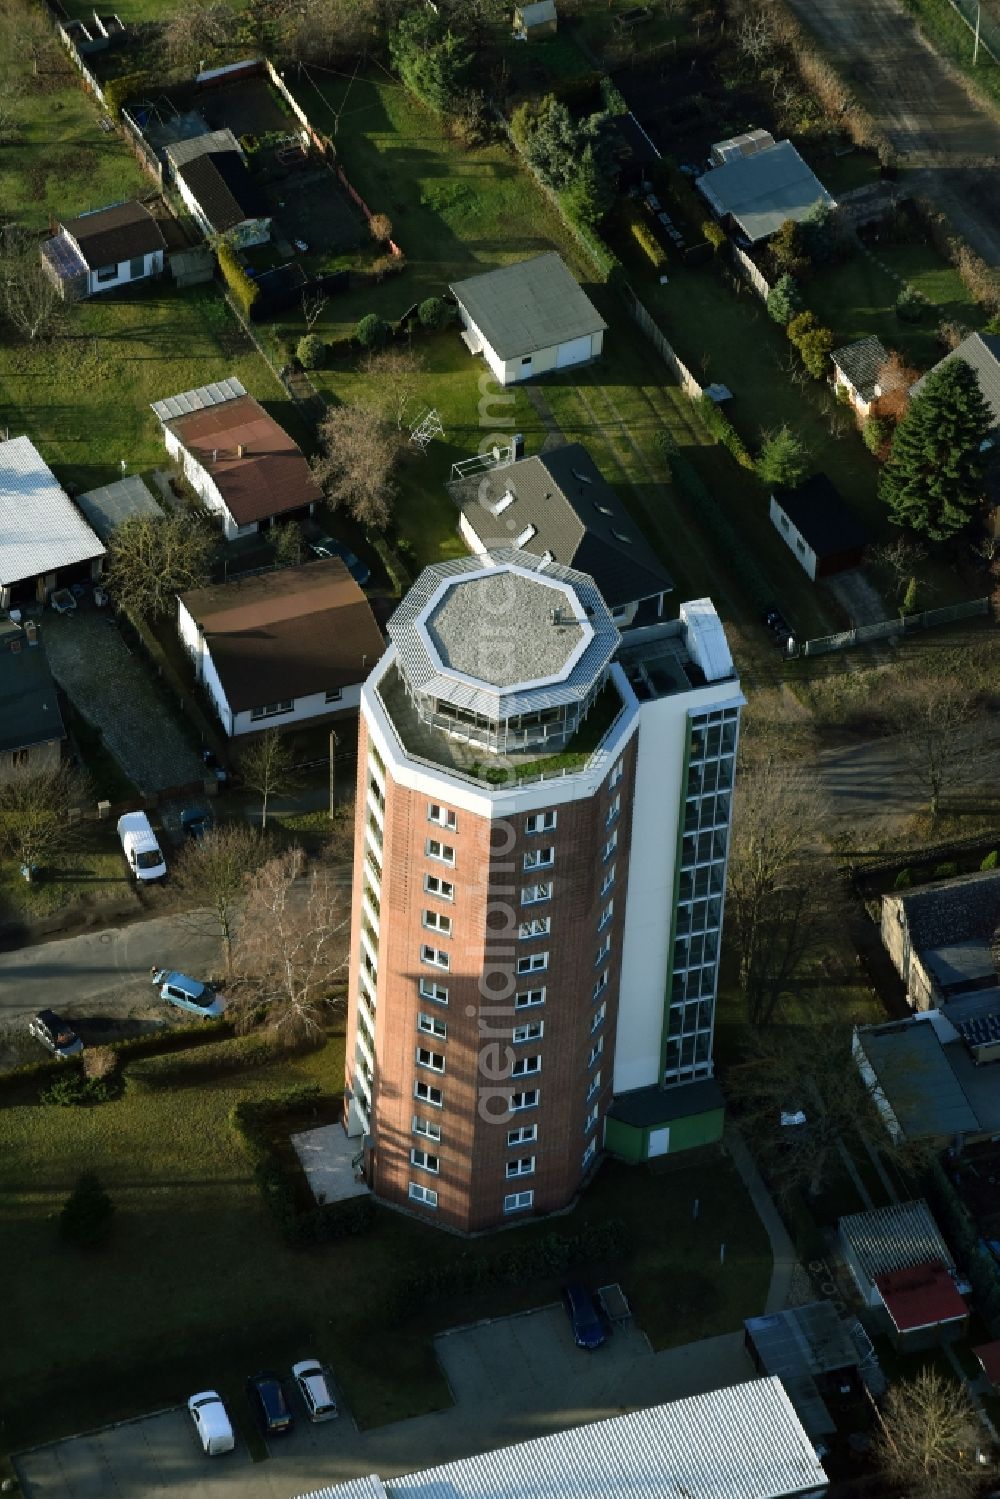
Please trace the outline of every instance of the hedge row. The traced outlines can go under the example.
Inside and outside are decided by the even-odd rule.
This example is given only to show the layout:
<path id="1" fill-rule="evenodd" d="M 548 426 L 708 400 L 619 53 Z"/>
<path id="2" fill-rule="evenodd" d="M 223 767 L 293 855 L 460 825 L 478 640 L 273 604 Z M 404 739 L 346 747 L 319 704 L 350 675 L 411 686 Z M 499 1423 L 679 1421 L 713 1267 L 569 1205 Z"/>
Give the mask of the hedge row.
<path id="1" fill-rule="evenodd" d="M 226 1039 L 214 1043 L 168 1054 L 150 1056 L 130 1063 L 127 1073 L 128 1086 L 142 1092 L 152 1092 L 188 1085 L 229 1073 L 267 1065 L 274 1060 L 280 1048 L 272 1037 L 257 1033 Z"/>
<path id="2" fill-rule="evenodd" d="M 245 318 L 249 317 L 253 306 L 260 296 L 260 288 L 247 274 L 232 246 L 225 240 L 220 240 L 215 247 L 217 261 L 222 275 L 237 306 Z"/>
<path id="3" fill-rule="evenodd" d="M 232 1027 L 224 1020 L 214 1021 L 196 1021 L 191 1024 L 124 1040 L 108 1043 L 124 1066 L 141 1058 L 157 1056 L 200 1046 L 231 1034 Z M 4 1094 L 20 1092 L 27 1084 L 37 1083 L 41 1086 L 74 1074 L 82 1077 L 82 1057 L 68 1059 L 48 1058 L 0 1074 L 0 1099 Z"/>
<path id="4" fill-rule="evenodd" d="M 741 437 L 720 407 L 708 397 L 704 396 L 697 403 L 704 424 L 713 435 L 730 453 L 740 466 L 750 471 L 754 470 L 754 460 Z"/>
<path id="5" fill-rule="evenodd" d="M 271 1136 L 276 1123 L 318 1101 L 322 1095 L 318 1085 L 304 1085 L 290 1089 L 267 1100 L 245 1101 L 234 1106 L 229 1115 L 231 1125 L 241 1139 L 253 1164 L 254 1177 L 277 1226 L 288 1244 L 293 1247 L 305 1247 L 361 1234 L 369 1228 L 374 1218 L 374 1203 L 369 1195 L 303 1209 L 300 1204 L 301 1177 L 297 1170 L 293 1175 L 274 1150 Z"/>
<path id="6" fill-rule="evenodd" d="M 621 1219 L 609 1219 L 599 1223 L 589 1223 L 577 1234 L 567 1235 L 551 1232 L 536 1240 L 524 1243 L 491 1257 L 467 1250 L 443 1264 L 430 1266 L 402 1279 L 390 1295 L 390 1315 L 399 1318 L 411 1315 L 429 1301 L 489 1285 L 518 1285 L 530 1280 L 562 1274 L 571 1265 L 582 1262 L 601 1262 L 619 1259 L 629 1252 L 631 1245 L 625 1225 Z"/>

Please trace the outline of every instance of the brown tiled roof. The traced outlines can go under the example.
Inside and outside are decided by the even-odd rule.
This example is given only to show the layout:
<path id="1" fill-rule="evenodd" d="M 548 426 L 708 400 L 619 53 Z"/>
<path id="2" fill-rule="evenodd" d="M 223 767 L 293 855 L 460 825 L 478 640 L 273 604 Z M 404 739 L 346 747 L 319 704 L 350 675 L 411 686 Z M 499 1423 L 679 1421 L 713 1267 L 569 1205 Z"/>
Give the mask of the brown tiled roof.
<path id="1" fill-rule="evenodd" d="M 62 221 L 62 227 L 77 242 L 88 268 L 96 269 L 164 249 L 165 243 L 160 227 L 151 213 L 140 202 L 128 201 L 75 218 Z"/>
<path id="2" fill-rule="evenodd" d="M 384 651 L 384 639 L 365 596 L 339 558 L 322 560 L 188 592 L 179 599 L 201 629 L 230 707 L 235 713 L 273 702 L 352 685 L 363 680 Z"/>
<path id="3" fill-rule="evenodd" d="M 267 206 L 238 151 L 213 151 L 198 156 L 177 166 L 176 173 L 184 181 L 215 232 L 223 233 L 250 219 L 267 217 Z"/>
<path id="4" fill-rule="evenodd" d="M 237 524 L 243 526 L 321 500 L 322 491 L 297 443 L 248 395 L 168 420 L 166 424 L 213 478 L 226 505 Z"/>

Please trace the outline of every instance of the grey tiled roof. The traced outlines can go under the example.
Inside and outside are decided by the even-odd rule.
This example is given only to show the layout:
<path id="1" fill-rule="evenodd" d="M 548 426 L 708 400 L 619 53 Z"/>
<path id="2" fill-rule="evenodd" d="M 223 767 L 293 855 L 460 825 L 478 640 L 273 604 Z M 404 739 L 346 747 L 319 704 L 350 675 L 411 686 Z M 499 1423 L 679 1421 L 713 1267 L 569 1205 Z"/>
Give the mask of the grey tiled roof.
<path id="1" fill-rule="evenodd" d="M 926 949 L 964 942 L 977 937 L 991 937 L 1000 922 L 1000 871 L 988 871 L 937 882 L 899 897 L 908 928 L 911 945 L 919 953 Z"/>
<path id="2" fill-rule="evenodd" d="M 509 545 L 531 525 L 536 532 L 520 548 L 541 557 L 549 551 L 557 562 L 590 574 L 611 609 L 672 590 L 673 581 L 615 491 L 607 483 L 584 446 L 573 443 L 452 484 L 451 491 L 471 527 L 487 548 L 495 544 Z M 496 512 L 495 508 L 508 492 L 514 495 L 513 503 Z"/>
<path id="3" fill-rule="evenodd" d="M 452 284 L 450 289 L 498 357 L 506 361 L 606 329 L 607 325 L 557 253 L 551 252 Z"/>
<path id="4" fill-rule="evenodd" d="M 29 644 L 26 632 L 11 621 L 5 621 L 0 627 L 0 751 L 7 753 L 66 737 L 55 688 L 39 631 L 34 645 Z"/>
<path id="5" fill-rule="evenodd" d="M 0 584 L 12 584 L 104 555 L 104 547 L 58 483 L 27 435 L 0 442 Z"/>
<path id="6" fill-rule="evenodd" d="M 880 371 L 888 359 L 887 351 L 879 338 L 870 336 L 836 350 L 831 355 L 832 361 L 842 372 L 862 400 L 869 402 L 875 399 L 875 389 Z"/>
<path id="7" fill-rule="evenodd" d="M 1000 426 L 1000 335 L 973 333 L 912 386 L 909 394 L 914 395 L 921 393 L 928 377 L 954 358 L 962 358 L 977 374 L 981 391 L 992 412 L 995 425 Z"/>

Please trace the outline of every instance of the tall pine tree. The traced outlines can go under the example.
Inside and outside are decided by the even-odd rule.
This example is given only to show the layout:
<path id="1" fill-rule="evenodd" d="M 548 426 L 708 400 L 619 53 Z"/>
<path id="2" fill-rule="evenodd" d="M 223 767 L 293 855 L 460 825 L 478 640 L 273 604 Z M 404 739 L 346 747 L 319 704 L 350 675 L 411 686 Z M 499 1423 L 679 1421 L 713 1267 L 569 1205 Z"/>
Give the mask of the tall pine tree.
<path id="1" fill-rule="evenodd" d="M 928 375 L 922 390 L 913 400 L 894 434 L 890 454 L 880 477 L 880 493 L 896 524 L 905 525 L 937 541 L 946 540 L 967 525 L 983 494 L 985 459 L 980 447 L 991 431 L 993 417 L 980 389 L 977 374 L 962 358 L 954 357 Z"/>

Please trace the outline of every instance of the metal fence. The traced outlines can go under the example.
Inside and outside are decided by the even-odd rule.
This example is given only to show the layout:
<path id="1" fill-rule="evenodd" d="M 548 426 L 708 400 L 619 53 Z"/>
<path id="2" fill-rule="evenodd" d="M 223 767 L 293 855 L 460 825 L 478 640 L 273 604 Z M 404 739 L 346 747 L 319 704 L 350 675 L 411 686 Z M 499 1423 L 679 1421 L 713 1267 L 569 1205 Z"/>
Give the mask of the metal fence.
<path id="1" fill-rule="evenodd" d="M 949 0 L 952 6 L 974 35 L 978 32 L 980 48 L 988 53 L 994 61 L 1000 62 L 1000 26 L 988 15 L 982 14 L 978 0 Z"/>
<path id="2" fill-rule="evenodd" d="M 938 627 L 963 619 L 988 615 L 990 608 L 989 597 L 979 599 L 857 627 L 841 633 L 802 642 L 801 653 L 806 656 L 815 656 L 846 649 L 884 639 L 895 638 L 923 629 Z"/>

